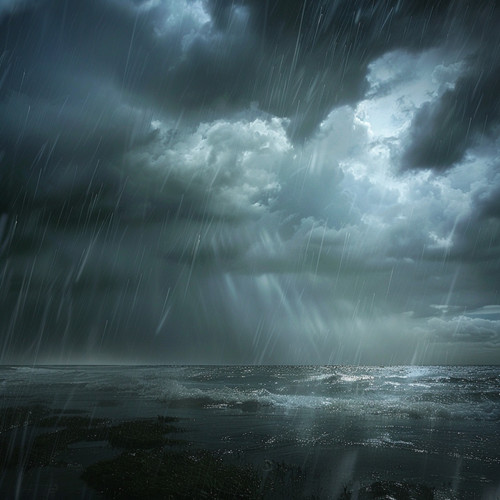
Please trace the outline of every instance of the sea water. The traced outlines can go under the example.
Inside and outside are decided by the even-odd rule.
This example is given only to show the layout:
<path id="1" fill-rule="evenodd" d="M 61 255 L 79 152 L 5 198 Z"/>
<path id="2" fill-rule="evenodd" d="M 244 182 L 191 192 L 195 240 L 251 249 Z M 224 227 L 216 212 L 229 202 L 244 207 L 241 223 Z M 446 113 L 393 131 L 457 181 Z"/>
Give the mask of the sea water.
<path id="1" fill-rule="evenodd" d="M 451 367 L 435 366 L 357 367 L 351 366 L 56 366 L 0 367 L 0 403 L 2 407 L 41 404 L 54 408 L 87 410 L 94 416 L 121 419 L 167 415 L 180 417 L 186 438 L 207 449 L 263 467 L 270 463 L 281 461 L 299 466 L 306 472 L 317 496 L 336 499 L 345 487 L 354 488 L 379 480 L 407 481 L 435 487 L 437 498 L 500 499 L 500 367 L 482 366 Z"/>

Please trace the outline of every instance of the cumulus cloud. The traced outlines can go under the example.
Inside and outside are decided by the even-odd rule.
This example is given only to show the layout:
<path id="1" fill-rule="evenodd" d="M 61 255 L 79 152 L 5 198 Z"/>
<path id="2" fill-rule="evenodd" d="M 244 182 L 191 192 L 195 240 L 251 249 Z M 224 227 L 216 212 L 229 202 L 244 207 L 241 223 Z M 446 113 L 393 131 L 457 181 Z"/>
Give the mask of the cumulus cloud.
<path id="1" fill-rule="evenodd" d="M 154 192 L 154 186 L 159 187 L 156 196 L 158 203 L 161 199 L 166 203 L 179 204 L 181 197 L 186 205 L 195 204 L 194 210 L 200 210 L 220 217 L 259 214 L 263 207 L 268 206 L 276 196 L 280 188 L 279 172 L 287 161 L 291 146 L 287 138 L 283 120 L 274 118 L 267 120 L 263 119 L 230 121 L 219 120 L 214 122 L 201 124 L 192 132 L 183 133 L 164 128 L 160 122 L 152 124 L 158 128 L 154 143 L 149 143 L 140 149 L 136 148 L 127 157 L 131 175 L 139 177 L 134 184 L 149 183 L 148 193 Z"/>
<path id="2" fill-rule="evenodd" d="M 497 346 L 500 342 L 500 322 L 497 320 L 492 320 L 484 318 L 472 318 L 467 315 L 460 315 L 447 320 L 438 318 L 431 318 L 428 322 L 428 326 L 431 328 L 433 340 L 439 342 L 446 342 L 485 343 L 493 347 Z"/>

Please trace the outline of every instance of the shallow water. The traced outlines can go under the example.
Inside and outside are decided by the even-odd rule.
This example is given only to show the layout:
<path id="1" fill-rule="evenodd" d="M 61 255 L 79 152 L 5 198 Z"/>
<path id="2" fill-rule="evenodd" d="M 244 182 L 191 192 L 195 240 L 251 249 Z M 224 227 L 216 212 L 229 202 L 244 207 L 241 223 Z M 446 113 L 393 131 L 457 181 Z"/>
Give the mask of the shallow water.
<path id="1" fill-rule="evenodd" d="M 53 407 L 90 410 L 95 417 L 131 418 L 166 414 L 183 417 L 182 426 L 187 430 L 186 437 L 209 449 L 264 467 L 268 460 L 285 461 L 299 465 L 307 471 L 313 488 L 324 498 L 335 498 L 345 486 L 365 485 L 379 479 L 405 480 L 435 487 L 442 498 L 498 498 L 500 487 L 500 373 L 499 367 L 409 367 L 277 366 L 47 366 L 43 367 L 0 367 L 0 405 L 4 407 L 39 403 Z"/>

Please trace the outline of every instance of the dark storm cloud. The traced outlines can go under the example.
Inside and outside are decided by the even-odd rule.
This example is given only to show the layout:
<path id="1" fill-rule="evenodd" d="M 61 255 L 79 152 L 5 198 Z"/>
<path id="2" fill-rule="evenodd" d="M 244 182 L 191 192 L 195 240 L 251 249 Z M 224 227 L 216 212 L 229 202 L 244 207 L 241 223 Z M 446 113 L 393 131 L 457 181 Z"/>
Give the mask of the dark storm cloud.
<path id="1" fill-rule="evenodd" d="M 458 33 L 451 33 L 460 49 L 466 57 L 464 70 L 452 89 L 445 90 L 436 100 L 425 103 L 414 116 L 409 135 L 409 140 L 402 157 L 402 168 L 431 168 L 441 172 L 461 161 L 469 148 L 480 143 L 482 138 L 492 138 L 497 134 L 500 120 L 500 101 L 498 97 L 498 76 L 500 69 L 499 33 L 496 28 L 500 21 L 500 11 L 496 2 L 482 2 L 474 5 L 473 11 L 465 10 L 464 18 L 455 20 L 451 28 L 459 27 Z"/>
<path id="2" fill-rule="evenodd" d="M 188 16 L 166 26 L 161 22 L 178 12 L 175 4 L 138 10 L 139 4 L 89 1 L 70 7 L 67 3 L 46 1 L 36 4 L 30 9 L 19 9 L 2 18 L 2 98 L 4 163 L 31 164 L 41 156 L 50 154 L 50 162 L 110 157 L 133 147 L 137 141 L 145 140 L 152 110 L 199 119 L 209 119 L 245 108 L 255 101 L 261 110 L 292 119 L 289 131 L 294 138 L 309 135 L 332 107 L 361 100 L 366 88 L 367 67 L 377 56 L 394 49 L 420 49 L 438 43 L 452 26 L 459 30 L 463 22 L 446 3 L 385 2 L 374 5 L 363 2 L 318 3 L 311 7 L 299 2 L 278 2 L 268 5 L 261 2 L 209 2 L 206 7 L 214 22 L 197 22 Z M 424 116 L 415 122 L 413 144 L 419 143 L 419 124 L 430 120 Z M 446 143 L 438 152 L 438 163 L 448 149 Z M 412 164 L 421 160 L 412 160 L 414 147 L 410 146 L 407 156 Z M 461 129 L 452 137 L 464 135 Z M 481 121 L 479 115 L 471 126 Z"/>
<path id="3" fill-rule="evenodd" d="M 244 74 L 248 85 L 239 88 L 238 98 L 249 101 L 257 101 L 260 107 L 276 115 L 291 117 L 290 135 L 299 139 L 309 135 L 332 107 L 359 101 L 367 90 L 366 74 L 369 63 L 385 52 L 398 48 L 420 49 L 433 44 L 443 35 L 441 23 L 445 20 L 446 8 L 425 3 L 403 2 L 387 2 L 375 4 L 364 2 L 317 2 L 310 4 L 299 1 L 290 2 L 282 1 L 269 3 L 249 1 L 238 3 L 221 0 L 208 3 L 220 32 L 229 31 L 238 12 L 247 14 L 249 30 L 248 41 L 256 47 L 251 56 L 246 58 L 247 69 Z"/>
<path id="4" fill-rule="evenodd" d="M 131 102 L 138 98 L 142 108 L 145 101 L 164 111 L 213 118 L 256 102 L 262 110 L 293 118 L 290 132 L 300 137 L 309 134 L 332 107 L 358 101 L 366 89 L 365 78 L 368 64 L 383 53 L 396 48 L 420 49 L 436 43 L 444 34 L 443 24 L 450 15 L 440 4 L 388 2 L 374 6 L 365 2 L 320 3 L 305 7 L 303 2 L 277 2 L 267 6 L 261 2 L 209 2 L 206 7 L 213 16 L 213 22 L 197 26 L 185 15 L 179 23 L 164 27 L 161 22 L 169 15 L 178 14 L 175 3 L 169 8 L 161 4 L 149 10 L 134 10 L 129 3 L 92 1 L 79 3 L 76 8 L 64 2 L 46 2 L 4 17 L 1 42 L 4 52 L 2 67 L 5 77 L 3 89 L 6 116 L 12 121 L 4 126 L 17 140 L 22 133 L 25 148 L 31 134 L 39 134 L 45 128 L 36 123 L 37 117 L 48 116 L 47 122 L 61 133 L 59 148 L 68 140 L 68 149 L 75 146 L 92 154 L 100 137 L 107 137 L 106 146 L 126 147 L 132 133 L 134 115 L 127 120 L 103 110 L 117 109 L 117 104 L 103 102 L 111 95 L 106 86 L 129 93 Z M 38 103 L 31 118 L 23 114 L 34 102 Z M 85 111 L 76 125 L 74 114 Z M 109 129 L 107 119 L 121 127 Z M 96 130 L 89 124 L 95 124 L 103 130 Z M 39 152 L 34 143 L 32 155 Z M 45 136 L 55 131 L 48 129 Z"/>
<path id="5" fill-rule="evenodd" d="M 498 131 L 500 116 L 500 103 L 498 97 L 498 75 L 500 71 L 500 60 L 496 61 L 482 61 L 481 65 L 472 65 L 467 75 L 458 80 L 453 90 L 448 90 L 435 102 L 428 102 L 418 110 L 412 122 L 410 134 L 410 140 L 402 159 L 403 168 L 430 168 L 443 171 L 462 160 L 467 150 L 486 134 L 491 135 Z"/>

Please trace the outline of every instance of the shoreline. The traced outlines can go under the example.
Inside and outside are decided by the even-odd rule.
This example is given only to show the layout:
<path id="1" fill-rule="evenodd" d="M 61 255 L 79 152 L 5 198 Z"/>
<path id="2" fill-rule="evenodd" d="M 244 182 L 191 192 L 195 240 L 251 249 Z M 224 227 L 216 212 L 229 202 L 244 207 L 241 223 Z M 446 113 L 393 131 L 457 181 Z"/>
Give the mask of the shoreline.
<path id="1" fill-rule="evenodd" d="M 259 463 L 251 463 L 242 455 L 231 454 L 222 448 L 208 451 L 193 440 L 184 439 L 183 419 L 164 415 L 147 418 L 120 419 L 116 418 L 92 418 L 81 409 L 54 409 L 41 405 L 3 408 L 0 412 L 0 456 L 4 457 L 1 465 L 0 490 L 8 492 L 6 498 L 32 498 L 36 495 L 48 498 L 67 498 L 76 494 L 82 499 L 93 500 L 112 498 L 263 498 L 297 498 L 345 500 L 352 498 L 386 498 L 380 495 L 421 500 L 441 498 L 434 488 L 428 485 L 403 481 L 377 480 L 364 484 L 354 481 L 339 485 L 335 491 L 324 489 L 325 485 L 316 482 L 307 469 L 290 462 L 266 459 Z"/>

